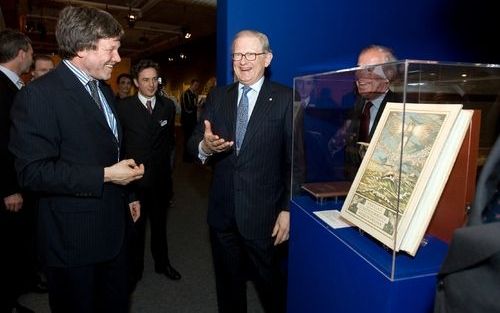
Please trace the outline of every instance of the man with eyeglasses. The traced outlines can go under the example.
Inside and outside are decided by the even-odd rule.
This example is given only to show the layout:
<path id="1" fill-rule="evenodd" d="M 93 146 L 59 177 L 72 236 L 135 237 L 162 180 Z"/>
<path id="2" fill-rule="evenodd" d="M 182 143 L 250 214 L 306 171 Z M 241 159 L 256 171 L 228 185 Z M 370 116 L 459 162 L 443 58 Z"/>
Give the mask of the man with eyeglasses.
<path id="1" fill-rule="evenodd" d="M 398 61 L 390 48 L 380 45 L 371 45 L 361 50 L 359 54 L 357 63 L 360 68 L 356 73 L 356 95 L 354 104 L 349 117 L 344 124 L 330 140 L 328 145 L 331 155 L 345 148 L 345 165 L 344 167 L 346 179 L 354 179 L 366 149 L 366 145 L 361 145 L 357 142 L 369 143 L 372 137 L 387 102 L 399 102 L 401 96 L 390 90 L 390 85 L 396 75 L 396 68 L 391 64 L 385 64 Z"/>
<path id="2" fill-rule="evenodd" d="M 270 64 L 273 57 L 267 36 L 257 31 L 244 30 L 235 35 L 232 46 L 233 68 L 237 82 L 215 89 L 209 94 L 201 120 L 189 142 L 189 150 L 204 163 L 213 166 L 213 177 L 209 199 L 208 220 L 216 280 L 217 297 L 219 312 L 246 312 L 246 280 L 253 279 L 265 312 L 285 312 L 286 287 L 285 276 L 281 267 L 287 241 L 289 237 L 289 209 L 293 100 L 291 89 L 273 82 L 264 77 L 265 70 Z"/>

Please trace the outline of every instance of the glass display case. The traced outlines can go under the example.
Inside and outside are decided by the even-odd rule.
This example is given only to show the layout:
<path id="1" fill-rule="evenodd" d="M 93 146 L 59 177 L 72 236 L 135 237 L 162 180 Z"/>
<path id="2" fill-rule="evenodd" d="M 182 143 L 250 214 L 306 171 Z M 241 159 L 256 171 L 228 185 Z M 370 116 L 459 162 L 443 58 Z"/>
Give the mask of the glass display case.
<path id="1" fill-rule="evenodd" d="M 323 300 L 321 291 L 312 295 L 316 302 L 307 304 L 307 310 L 339 309 L 340 302 L 352 300 L 345 312 L 359 312 L 378 304 L 388 309 L 380 312 L 402 311 L 399 305 L 411 303 L 413 312 L 419 312 L 433 300 L 435 277 L 443 260 L 454 229 L 465 224 L 469 206 L 473 198 L 476 179 L 500 131 L 500 65 L 404 60 L 396 62 L 296 77 L 294 81 L 294 135 L 291 216 L 289 305 L 299 312 L 301 305 L 294 298 L 298 288 L 320 288 L 315 280 L 324 281 L 324 295 L 339 294 L 338 302 Z M 414 250 L 401 248 L 408 237 L 416 243 Z M 427 297 L 427 301 L 408 299 L 415 291 Z M 369 301 L 359 302 L 360 287 L 368 296 Z M 371 209 L 363 211 L 365 201 L 371 203 Z M 347 210 L 355 213 L 354 223 Z M 363 116 L 371 105 L 369 117 Z M 417 226 L 414 234 L 407 229 Z M 303 268 L 309 269 L 307 274 L 301 272 Z M 334 282 L 327 281 L 330 274 Z M 382 240 L 386 234 L 390 240 Z"/>

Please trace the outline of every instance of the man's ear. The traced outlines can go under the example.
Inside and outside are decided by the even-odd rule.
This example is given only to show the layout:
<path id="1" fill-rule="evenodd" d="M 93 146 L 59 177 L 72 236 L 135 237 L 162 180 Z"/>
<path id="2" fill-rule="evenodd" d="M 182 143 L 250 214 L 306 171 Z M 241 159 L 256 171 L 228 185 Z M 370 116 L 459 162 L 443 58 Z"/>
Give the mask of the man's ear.
<path id="1" fill-rule="evenodd" d="M 134 78 L 133 81 L 135 86 L 138 88 L 139 86 L 137 79 Z"/>
<path id="2" fill-rule="evenodd" d="M 271 63 L 273 56 L 274 55 L 270 52 L 268 52 L 265 57 L 265 67 L 267 68 Z"/>

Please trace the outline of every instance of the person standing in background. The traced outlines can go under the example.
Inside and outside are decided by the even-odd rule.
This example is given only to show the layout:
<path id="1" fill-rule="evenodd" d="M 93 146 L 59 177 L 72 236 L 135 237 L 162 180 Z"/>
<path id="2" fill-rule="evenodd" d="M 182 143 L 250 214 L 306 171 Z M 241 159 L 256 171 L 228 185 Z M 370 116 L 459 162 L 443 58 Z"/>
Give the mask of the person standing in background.
<path id="1" fill-rule="evenodd" d="M 16 95 L 20 89 L 24 87 L 24 83 L 19 76 L 29 72 L 33 58 L 33 51 L 30 39 L 22 33 L 14 30 L 7 29 L 0 32 L 0 158 L 2 166 L 2 177 L 0 181 L 0 190 L 2 201 L 0 208 L 0 247 L 2 254 L 0 261 L 0 283 L 3 288 L 0 304 L 0 313 L 13 311 L 29 313 L 33 311 L 23 306 L 17 302 L 18 297 L 26 291 L 26 286 L 31 277 L 27 277 L 32 274 L 33 248 L 33 235 L 34 230 L 31 225 L 33 211 L 29 205 L 24 192 L 19 185 L 17 181 L 13 155 L 8 151 L 8 146 L 11 122 L 9 115 Z"/>
<path id="2" fill-rule="evenodd" d="M 110 78 L 114 66 L 121 60 L 118 51 L 123 33 L 122 27 L 108 12 L 94 8 L 66 6 L 60 13 L 56 28 L 56 36 L 62 61 L 57 68 L 23 88 L 18 94 L 11 111 L 12 126 L 9 149 L 15 155 L 17 176 L 22 187 L 38 193 L 39 205 L 38 233 L 41 256 L 45 268 L 49 292 L 49 304 L 53 313 L 129 312 L 128 264 L 129 260 L 127 234 L 140 214 L 140 203 L 130 198 L 124 186 L 144 175 L 144 165 L 139 165 L 132 159 L 120 160 L 122 133 L 120 124 L 116 116 L 113 92 L 104 82 Z"/>
<path id="3" fill-rule="evenodd" d="M 181 123 L 183 131 L 184 139 L 184 145 L 183 160 L 186 162 L 191 162 L 192 158 L 186 149 L 188 141 L 197 123 L 198 97 L 197 93 L 200 85 L 199 79 L 193 79 L 191 82 L 190 87 L 184 91 L 181 97 Z"/>
<path id="4" fill-rule="evenodd" d="M 130 93 L 132 88 L 132 76 L 126 73 L 122 73 L 117 77 L 116 82 L 118 87 L 118 91 L 116 94 L 116 99 L 118 100 L 123 99 L 131 95 Z"/>
<path id="5" fill-rule="evenodd" d="M 135 283 L 142 278 L 144 267 L 144 259 L 146 224 L 149 218 L 151 234 L 151 250 L 155 266 L 155 272 L 162 274 L 173 280 L 179 280 L 182 276 L 170 263 L 167 240 L 167 213 L 172 195 L 172 169 L 169 165 L 175 144 L 175 105 L 171 100 L 158 95 L 159 65 L 155 61 L 143 59 L 134 66 L 132 72 L 134 83 L 138 90 L 137 95 L 123 99 L 118 106 L 117 110 L 124 132 L 124 142 L 123 153 L 125 158 L 130 158 L 145 165 L 145 176 L 133 184 L 135 190 L 142 205 L 142 214 L 136 224 L 136 236 L 133 254 L 133 279 Z"/>
<path id="6" fill-rule="evenodd" d="M 267 35 L 256 31 L 244 30 L 235 35 L 232 47 L 233 68 L 237 81 L 227 86 L 215 88 L 208 96 L 203 116 L 189 141 L 189 151 L 203 162 L 213 167 L 213 178 L 209 192 L 208 219 L 216 281 L 217 298 L 219 312 L 247 312 L 246 282 L 249 277 L 254 280 L 259 297 L 266 312 L 286 312 L 286 275 L 282 270 L 283 253 L 287 251 L 284 243 L 288 240 L 290 219 L 289 208 L 291 177 L 293 100 L 292 89 L 271 81 L 263 76 L 273 57 Z"/>
<path id="7" fill-rule="evenodd" d="M 366 145 L 370 142 L 387 102 L 400 102 L 401 96 L 395 93 L 390 89 L 391 83 L 397 76 L 397 70 L 394 65 L 385 64 L 398 61 L 391 49 L 380 45 L 371 45 L 361 50 L 357 63 L 360 68 L 356 73 L 356 80 L 355 101 L 352 109 L 344 124 L 328 142 L 328 146 L 332 157 L 336 152 L 345 148 L 345 173 L 346 179 L 353 180 L 366 150 Z"/>
<path id="8" fill-rule="evenodd" d="M 33 63 L 33 69 L 31 73 L 32 75 L 32 80 L 34 80 L 46 74 L 50 71 L 54 69 L 55 66 L 54 62 L 50 56 L 44 55 L 35 55 Z"/>

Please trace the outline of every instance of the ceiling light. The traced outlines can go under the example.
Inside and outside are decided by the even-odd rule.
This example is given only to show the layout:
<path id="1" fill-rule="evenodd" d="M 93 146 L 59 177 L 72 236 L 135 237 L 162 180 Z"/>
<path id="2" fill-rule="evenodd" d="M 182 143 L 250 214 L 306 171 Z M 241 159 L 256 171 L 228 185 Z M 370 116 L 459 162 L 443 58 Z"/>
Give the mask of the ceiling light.
<path id="1" fill-rule="evenodd" d="M 127 16 L 127 23 L 129 27 L 129 28 L 133 28 L 135 26 L 136 20 L 136 16 L 134 14 L 130 13 Z"/>
<path id="2" fill-rule="evenodd" d="M 192 34 L 190 31 L 189 27 L 183 27 L 182 30 L 183 35 L 185 39 L 187 39 L 191 38 Z"/>

